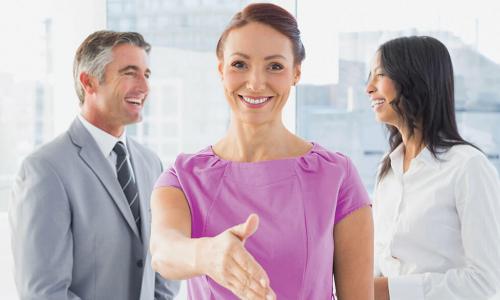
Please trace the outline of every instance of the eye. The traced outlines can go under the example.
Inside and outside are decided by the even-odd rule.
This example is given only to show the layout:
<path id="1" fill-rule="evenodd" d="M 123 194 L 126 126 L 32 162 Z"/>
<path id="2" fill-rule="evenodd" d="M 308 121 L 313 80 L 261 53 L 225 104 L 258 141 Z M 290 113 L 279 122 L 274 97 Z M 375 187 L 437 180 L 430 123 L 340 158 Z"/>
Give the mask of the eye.
<path id="1" fill-rule="evenodd" d="M 374 76 L 381 78 L 379 77 L 383 77 L 386 75 L 383 73 L 378 73 Z"/>
<path id="2" fill-rule="evenodd" d="M 272 63 L 269 67 L 270 70 L 275 71 L 279 71 L 284 69 L 284 66 L 282 64 L 278 63 Z"/>
<path id="3" fill-rule="evenodd" d="M 136 73 L 132 71 L 129 71 L 124 73 L 126 76 L 135 76 L 136 74 Z"/>
<path id="4" fill-rule="evenodd" d="M 146 79 L 149 79 L 151 75 L 150 73 L 147 73 L 144 75 Z"/>
<path id="5" fill-rule="evenodd" d="M 243 69 L 247 67 L 245 66 L 247 66 L 245 62 L 241 61 L 235 61 L 231 63 L 231 66 L 234 68 L 239 69 Z"/>

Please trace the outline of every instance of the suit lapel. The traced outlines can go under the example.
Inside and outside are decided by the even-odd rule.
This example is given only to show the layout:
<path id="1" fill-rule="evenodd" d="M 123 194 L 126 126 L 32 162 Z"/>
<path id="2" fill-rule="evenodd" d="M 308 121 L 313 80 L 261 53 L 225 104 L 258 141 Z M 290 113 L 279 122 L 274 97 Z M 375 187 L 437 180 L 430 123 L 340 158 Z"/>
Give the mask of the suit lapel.
<path id="1" fill-rule="evenodd" d="M 150 178 L 151 174 L 147 169 L 148 164 L 140 150 L 136 146 L 134 140 L 127 138 L 127 144 L 128 150 L 130 154 L 130 158 L 139 194 L 140 207 L 141 221 L 142 219 L 141 225 L 142 239 L 145 249 L 145 253 L 147 253 L 149 245 L 150 225 L 150 212 L 149 199 L 150 191 L 152 188 L 151 183 L 153 179 Z"/>
<path id="2" fill-rule="evenodd" d="M 75 119 L 72 124 L 69 130 L 69 134 L 74 144 L 81 148 L 80 149 L 79 155 L 94 173 L 101 182 L 122 215 L 136 236 L 139 238 L 138 230 L 124 194 L 115 175 L 108 162 L 99 149 L 97 144 L 88 131 L 84 127 L 78 119 Z"/>

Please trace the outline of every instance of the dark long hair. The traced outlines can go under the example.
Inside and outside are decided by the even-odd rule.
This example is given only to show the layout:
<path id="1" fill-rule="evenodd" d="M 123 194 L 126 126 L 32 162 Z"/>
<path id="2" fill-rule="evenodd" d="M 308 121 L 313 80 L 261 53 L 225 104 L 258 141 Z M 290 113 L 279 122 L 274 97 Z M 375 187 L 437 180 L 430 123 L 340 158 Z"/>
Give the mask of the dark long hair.
<path id="1" fill-rule="evenodd" d="M 390 103 L 392 107 L 402 120 L 411 138 L 418 127 L 422 134 L 422 142 L 436 159 L 438 154 L 445 152 L 455 145 L 464 144 L 476 147 L 462 138 L 458 131 L 455 114 L 454 85 L 453 67 L 448 50 L 440 41 L 432 37 L 424 36 L 412 36 L 393 39 L 381 45 L 377 52 L 380 59 L 380 63 L 386 74 L 395 84 L 397 92 L 396 98 Z M 388 124 L 390 152 L 394 151 L 402 142 L 402 137 L 397 128 Z M 387 154 L 382 161 L 378 179 L 379 181 L 390 171 L 390 158 Z"/>

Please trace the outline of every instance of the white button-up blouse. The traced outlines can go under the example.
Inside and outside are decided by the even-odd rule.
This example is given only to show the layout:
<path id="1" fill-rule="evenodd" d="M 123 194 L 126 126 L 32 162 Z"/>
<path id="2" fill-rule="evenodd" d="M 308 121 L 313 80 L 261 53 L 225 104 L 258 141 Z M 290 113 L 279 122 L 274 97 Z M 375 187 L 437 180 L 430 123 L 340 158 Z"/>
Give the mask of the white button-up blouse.
<path id="1" fill-rule="evenodd" d="M 390 300 L 445 300 L 466 299 L 475 300 L 488 299 L 500 290 L 500 180 L 495 169 L 482 152 L 470 146 L 458 145 L 439 155 L 437 159 L 425 148 L 413 159 L 407 172 L 403 173 L 403 144 L 390 153 L 391 169 L 387 174 L 376 186 L 373 203 L 375 224 L 375 276 L 388 276 Z"/>

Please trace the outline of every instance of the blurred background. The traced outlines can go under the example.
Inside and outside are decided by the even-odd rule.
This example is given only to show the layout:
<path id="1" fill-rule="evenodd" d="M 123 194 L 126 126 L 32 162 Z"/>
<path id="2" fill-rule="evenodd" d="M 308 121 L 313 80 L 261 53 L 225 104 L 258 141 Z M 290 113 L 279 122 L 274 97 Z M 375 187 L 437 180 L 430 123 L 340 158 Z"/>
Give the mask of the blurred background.
<path id="1" fill-rule="evenodd" d="M 234 13 L 253 1 L 231 0 L 27 0 L 7 1 L 0 3 L 0 25 L 2 38 L 0 53 L 0 262 L 0 289 L 3 299 L 17 299 L 14 286 L 7 216 L 11 186 L 23 158 L 39 146 L 65 131 L 80 109 L 73 87 L 72 66 L 74 52 L 85 37 L 95 30 L 105 29 L 141 32 L 153 46 L 151 54 L 151 92 L 144 113 L 144 121 L 127 129 L 127 133 L 155 151 L 168 166 L 180 152 L 195 152 L 217 141 L 225 133 L 229 120 L 229 114 L 216 68 L 215 46 L 221 32 Z M 460 2 L 449 0 L 424 0 L 418 1 L 396 0 L 360 1 L 283 0 L 269 1 L 283 6 L 297 17 L 306 50 L 306 59 L 303 64 L 302 80 L 291 95 L 284 114 L 286 126 L 304 138 L 321 144 L 331 150 L 344 153 L 352 158 L 368 191 L 373 189 L 378 162 L 387 149 L 387 139 L 383 126 L 375 122 L 369 99 L 365 93 L 365 85 L 373 56 L 379 45 L 389 39 L 405 35 L 428 35 L 436 37 L 448 47 L 454 62 L 457 116 L 462 136 L 480 147 L 500 173 L 500 38 L 500 28 L 497 24 L 500 13 L 500 1 L 484 0 Z M 177 299 L 186 299 L 185 287 Z"/>

